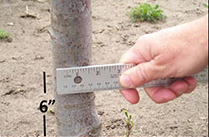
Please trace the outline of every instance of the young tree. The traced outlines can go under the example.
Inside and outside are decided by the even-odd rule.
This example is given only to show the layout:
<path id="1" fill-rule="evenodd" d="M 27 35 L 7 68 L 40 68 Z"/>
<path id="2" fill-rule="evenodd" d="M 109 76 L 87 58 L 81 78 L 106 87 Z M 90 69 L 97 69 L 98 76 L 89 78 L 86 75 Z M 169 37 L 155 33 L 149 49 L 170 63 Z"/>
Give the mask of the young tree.
<path id="1" fill-rule="evenodd" d="M 91 0 L 51 0 L 51 35 L 53 50 L 53 56 L 55 83 L 56 81 L 56 68 L 62 68 L 80 66 L 85 66 L 91 64 L 91 26 Z M 55 91 L 54 95 L 56 100 L 56 106 L 57 128 L 57 136 L 89 136 L 94 137 L 101 136 L 101 125 L 96 111 L 94 102 L 95 96 L 93 92 L 90 93 L 76 94 L 58 95 L 56 91 L 56 83 L 55 85 Z"/>

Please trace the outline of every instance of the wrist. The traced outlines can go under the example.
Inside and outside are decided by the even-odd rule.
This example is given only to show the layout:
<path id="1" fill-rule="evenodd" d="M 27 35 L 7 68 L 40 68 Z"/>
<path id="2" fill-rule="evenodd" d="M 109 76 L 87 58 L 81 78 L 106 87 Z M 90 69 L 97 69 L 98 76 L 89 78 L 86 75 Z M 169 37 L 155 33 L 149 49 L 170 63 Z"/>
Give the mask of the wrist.
<path id="1" fill-rule="evenodd" d="M 188 27 L 191 29 L 194 29 L 192 33 L 189 35 L 194 35 L 194 37 L 193 37 L 196 42 L 197 40 L 197 44 L 195 41 L 196 46 L 199 46 L 200 50 L 197 50 L 201 52 L 199 53 L 202 54 L 205 58 L 206 61 L 207 59 L 207 66 L 208 64 L 208 14 L 203 17 L 192 22 L 191 23 Z M 192 41 L 194 42 L 193 39 Z"/>
<path id="2" fill-rule="evenodd" d="M 200 27 L 201 26 L 202 26 L 201 29 L 203 33 L 203 38 L 204 36 L 205 40 L 203 43 L 203 47 L 206 53 L 207 61 L 207 66 L 208 64 L 208 14 L 206 15 L 200 19 L 201 21 Z"/>
<path id="3" fill-rule="evenodd" d="M 207 57 L 208 55 L 208 14 L 206 15 L 199 20 L 201 20 L 201 24 L 200 24 L 202 32 L 203 32 L 203 37 L 205 38 L 205 42 L 204 43 L 205 49 L 207 53 Z"/>

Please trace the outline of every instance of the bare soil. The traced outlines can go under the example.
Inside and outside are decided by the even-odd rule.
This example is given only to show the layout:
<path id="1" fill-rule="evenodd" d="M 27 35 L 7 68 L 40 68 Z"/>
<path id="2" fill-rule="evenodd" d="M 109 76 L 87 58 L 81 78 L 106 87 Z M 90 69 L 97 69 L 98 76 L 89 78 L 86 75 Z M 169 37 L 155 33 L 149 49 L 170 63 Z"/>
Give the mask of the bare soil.
<path id="1" fill-rule="evenodd" d="M 0 116 L 0 133 L 2 137 L 24 136 L 23 137 L 43 136 L 42 115 L 38 108 L 41 100 L 53 98 L 52 56 L 51 49 L 51 41 L 48 31 L 50 28 L 50 2 L 40 2 L 36 0 L 0 0 L 0 28 L 10 33 L 10 40 L 0 41 L 0 91 L 1 95 Z M 120 0 L 92 0 L 92 14 L 93 38 L 92 50 L 93 64 L 102 64 L 117 63 L 124 52 L 128 50 L 135 42 L 140 35 L 154 32 L 164 28 L 169 27 L 190 21 L 201 17 L 207 13 L 207 9 L 203 5 L 207 0 L 189 0 L 185 1 L 181 0 Z M 190 136 L 194 137 L 199 136 L 208 136 L 208 84 L 200 84 L 193 93 L 185 95 L 171 102 L 164 104 L 156 104 L 149 99 L 142 89 L 139 92 L 141 96 L 141 100 L 137 105 L 132 105 L 125 101 L 118 91 L 97 92 L 95 101 L 100 119 L 102 123 L 102 128 L 104 136 L 125 136 L 125 116 L 123 110 L 126 109 L 132 114 L 135 125 L 131 136 Z M 159 3 L 167 17 L 166 20 L 156 23 L 132 23 L 127 15 L 127 11 L 132 7 L 136 6 L 140 2 Z M 56 136 L 55 116 L 56 114 L 48 112 L 47 115 L 47 136 Z M 47 75 L 47 95 L 43 95 L 43 87 L 42 74 L 44 70 Z M 25 15 L 27 6 L 29 14 Z M 51 107 L 51 112 L 55 109 Z"/>

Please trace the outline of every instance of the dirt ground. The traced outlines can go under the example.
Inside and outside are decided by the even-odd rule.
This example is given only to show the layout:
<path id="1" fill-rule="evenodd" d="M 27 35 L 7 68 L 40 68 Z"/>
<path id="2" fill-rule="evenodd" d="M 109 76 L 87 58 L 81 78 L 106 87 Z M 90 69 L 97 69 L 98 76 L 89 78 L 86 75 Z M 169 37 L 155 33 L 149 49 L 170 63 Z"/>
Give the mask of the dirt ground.
<path id="1" fill-rule="evenodd" d="M 42 118 L 42 114 L 38 109 L 41 100 L 53 98 L 53 90 L 51 40 L 48 31 L 50 28 L 50 6 L 49 2 L 40 2 L 36 0 L 1 0 L 0 5 L 0 28 L 10 33 L 11 39 L 4 41 L 0 41 L 0 91 L 1 95 L 0 116 L 0 133 L 2 137 L 8 137 L 21 136 L 26 137 L 43 136 Z M 196 19 L 206 14 L 208 9 L 203 6 L 208 0 L 189 0 L 185 1 L 181 0 L 92 0 L 92 25 L 93 41 L 92 50 L 93 64 L 102 64 L 117 63 L 123 53 L 131 47 L 139 36 L 148 33 L 154 32 L 163 28 L 169 27 Z M 171 102 L 164 104 L 156 104 L 149 99 L 142 89 L 140 90 L 141 100 L 138 104 L 134 105 L 130 104 L 116 91 L 97 92 L 95 101 L 100 119 L 102 123 L 102 128 L 104 136 L 125 136 L 125 116 L 123 110 L 126 109 L 132 114 L 135 125 L 131 136 L 162 136 L 166 137 L 171 136 L 208 136 L 208 84 L 200 84 L 193 93 L 185 95 Z M 136 6 L 140 2 L 159 3 L 167 17 L 165 21 L 159 22 L 155 24 L 149 23 L 132 23 L 127 15 L 127 11 L 132 7 Z M 55 119 L 55 115 L 51 113 L 47 113 L 47 136 L 56 136 Z M 42 74 L 44 70 L 47 75 L 47 95 L 43 95 L 43 87 Z M 28 12 L 36 16 L 25 16 L 26 7 L 28 7 Z M 52 111 L 55 108 L 51 107 Z"/>

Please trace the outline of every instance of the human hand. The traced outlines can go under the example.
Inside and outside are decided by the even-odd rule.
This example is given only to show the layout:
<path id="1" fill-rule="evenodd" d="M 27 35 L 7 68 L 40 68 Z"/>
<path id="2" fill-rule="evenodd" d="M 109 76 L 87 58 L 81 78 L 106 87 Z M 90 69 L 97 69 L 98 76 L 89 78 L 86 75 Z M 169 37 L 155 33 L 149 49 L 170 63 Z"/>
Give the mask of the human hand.
<path id="1" fill-rule="evenodd" d="M 145 88 L 146 92 L 151 99 L 157 103 L 164 103 L 174 99 L 180 96 L 184 93 L 189 93 L 193 91 L 197 85 L 197 81 L 191 75 L 199 72 L 207 66 L 208 62 L 208 29 L 207 16 L 189 23 L 184 24 L 174 27 L 165 29 L 158 32 L 141 36 L 137 41 L 135 45 L 126 52 L 122 57 L 120 62 L 125 63 L 129 63 L 136 64 L 136 66 L 127 70 L 121 75 L 119 80 L 122 86 L 129 89 L 120 90 L 121 94 L 131 103 L 134 104 L 139 101 L 139 94 L 135 88 L 146 83 L 156 79 L 163 78 L 182 77 L 186 77 L 182 80 L 178 80 L 167 87 L 159 87 Z"/>

